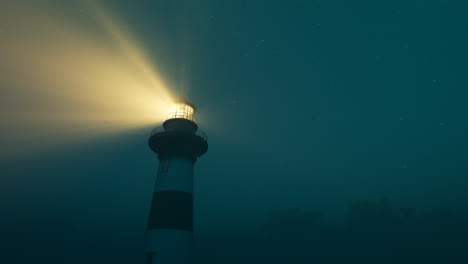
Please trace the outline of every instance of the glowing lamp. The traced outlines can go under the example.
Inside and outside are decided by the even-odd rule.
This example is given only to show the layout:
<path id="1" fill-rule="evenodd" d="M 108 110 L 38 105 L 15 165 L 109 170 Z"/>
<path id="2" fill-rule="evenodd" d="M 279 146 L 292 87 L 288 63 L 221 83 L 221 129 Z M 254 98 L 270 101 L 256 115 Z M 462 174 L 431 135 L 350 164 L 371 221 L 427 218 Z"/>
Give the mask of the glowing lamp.
<path id="1" fill-rule="evenodd" d="M 185 97 L 181 97 L 180 101 L 176 102 L 172 108 L 172 109 L 168 115 L 167 113 L 166 120 L 171 119 L 184 119 L 192 121 L 196 123 L 197 123 L 194 115 L 196 111 L 196 107 L 192 104 L 188 102 L 187 101 Z"/>
<path id="2" fill-rule="evenodd" d="M 196 107 L 192 104 L 187 101 L 185 97 L 181 97 L 179 101 L 174 104 L 171 111 L 167 114 L 166 119 L 163 126 L 166 131 L 177 131 L 196 132 L 198 128 L 197 121 L 195 117 Z"/>

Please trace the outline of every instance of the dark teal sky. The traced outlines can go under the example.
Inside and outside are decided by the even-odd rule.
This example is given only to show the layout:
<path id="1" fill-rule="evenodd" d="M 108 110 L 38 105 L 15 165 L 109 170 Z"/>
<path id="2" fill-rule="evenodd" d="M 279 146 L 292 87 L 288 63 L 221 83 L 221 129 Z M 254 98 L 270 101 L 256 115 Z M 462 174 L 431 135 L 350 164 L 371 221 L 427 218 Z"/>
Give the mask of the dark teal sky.
<path id="1" fill-rule="evenodd" d="M 462 1 L 324 1 L 103 1 L 103 7 L 124 22 L 177 92 L 184 77 L 187 82 L 187 98 L 199 107 L 200 126 L 208 135 L 210 151 L 195 164 L 195 234 L 201 237 L 214 234 L 221 238 L 252 233 L 268 216 L 271 210 L 297 208 L 341 216 L 352 200 L 386 197 L 398 205 L 427 209 L 445 207 L 465 213 L 468 205 L 468 160 L 467 117 L 468 5 Z M 6 183 L 0 198 L 11 256 L 34 254 L 49 256 L 46 252 L 53 248 L 58 262 L 63 257 L 72 259 L 69 263 L 100 263 L 110 255 L 127 263 L 143 260 L 143 236 L 156 174 L 156 157 L 145 144 L 151 129 L 112 136 L 3 165 L 1 174 Z M 183 78 L 182 67 L 187 73 Z"/>

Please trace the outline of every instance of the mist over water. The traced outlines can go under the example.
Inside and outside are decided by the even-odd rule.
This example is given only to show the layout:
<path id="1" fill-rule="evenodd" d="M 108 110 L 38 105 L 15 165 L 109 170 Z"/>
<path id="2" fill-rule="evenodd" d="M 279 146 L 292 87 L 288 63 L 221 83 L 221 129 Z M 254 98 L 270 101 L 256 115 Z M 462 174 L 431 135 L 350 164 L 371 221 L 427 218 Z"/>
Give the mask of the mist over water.
<path id="1" fill-rule="evenodd" d="M 2 125 L 0 144 L 9 151 L 2 151 L 1 156 L 13 156 L 47 147 L 86 141 L 101 136 L 137 129 L 148 128 L 162 121 L 173 100 L 171 90 L 160 75 L 154 62 L 148 60 L 144 50 L 131 35 L 128 29 L 119 20 L 91 1 L 74 1 L 67 4 L 53 1 L 8 1 L 2 3 L 0 14 L 0 23 L 3 37 L 0 43 L 0 121 Z"/>

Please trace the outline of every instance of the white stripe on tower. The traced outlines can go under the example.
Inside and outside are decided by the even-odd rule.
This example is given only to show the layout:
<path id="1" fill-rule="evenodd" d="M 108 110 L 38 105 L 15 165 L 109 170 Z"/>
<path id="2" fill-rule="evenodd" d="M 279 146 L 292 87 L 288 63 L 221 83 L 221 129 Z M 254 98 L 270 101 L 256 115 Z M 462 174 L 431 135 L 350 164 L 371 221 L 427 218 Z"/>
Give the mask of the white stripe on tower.
<path id="1" fill-rule="evenodd" d="M 192 194 L 193 192 L 194 161 L 190 158 L 185 157 L 181 156 L 179 157 L 175 156 L 160 161 L 159 166 L 154 192 L 165 191 L 180 191 Z"/>

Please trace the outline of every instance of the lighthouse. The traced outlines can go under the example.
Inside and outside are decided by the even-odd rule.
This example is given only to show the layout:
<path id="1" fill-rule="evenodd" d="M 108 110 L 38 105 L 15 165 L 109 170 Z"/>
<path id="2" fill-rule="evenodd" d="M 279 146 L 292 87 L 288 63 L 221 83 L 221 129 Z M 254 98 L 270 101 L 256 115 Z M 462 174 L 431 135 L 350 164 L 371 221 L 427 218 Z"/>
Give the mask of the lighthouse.
<path id="1" fill-rule="evenodd" d="M 198 129 L 198 124 L 195 117 L 196 107 L 181 96 L 180 101 L 176 102 L 162 126 L 153 130 L 148 142 L 150 149 L 157 154 L 159 162 L 156 179 L 146 233 L 146 244 L 147 264 L 187 264 L 192 262 L 193 238 L 193 188 L 194 164 L 198 158 L 207 152 L 208 146 L 206 135 Z"/>

